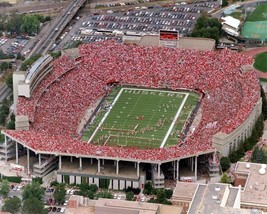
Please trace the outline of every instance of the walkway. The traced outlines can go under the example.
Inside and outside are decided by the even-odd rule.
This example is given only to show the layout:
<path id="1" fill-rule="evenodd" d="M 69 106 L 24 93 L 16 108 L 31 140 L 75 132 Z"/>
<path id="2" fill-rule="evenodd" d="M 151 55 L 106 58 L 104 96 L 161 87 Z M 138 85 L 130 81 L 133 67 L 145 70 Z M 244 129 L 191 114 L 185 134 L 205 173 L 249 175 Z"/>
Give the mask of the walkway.
<path id="1" fill-rule="evenodd" d="M 263 52 L 267 52 L 267 47 L 261 47 L 259 48 L 254 48 L 248 49 L 244 51 L 243 50 L 243 54 L 247 55 L 248 56 L 254 57 L 255 55 Z M 259 71 L 255 69 L 257 73 L 257 76 L 260 78 L 266 78 L 267 80 L 267 73 Z"/>

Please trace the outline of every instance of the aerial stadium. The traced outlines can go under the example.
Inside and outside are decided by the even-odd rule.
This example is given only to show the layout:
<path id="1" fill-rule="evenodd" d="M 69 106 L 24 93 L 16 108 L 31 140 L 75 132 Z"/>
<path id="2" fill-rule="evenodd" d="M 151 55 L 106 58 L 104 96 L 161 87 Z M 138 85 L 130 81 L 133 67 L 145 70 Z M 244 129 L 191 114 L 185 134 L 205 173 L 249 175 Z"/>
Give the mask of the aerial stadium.
<path id="1" fill-rule="evenodd" d="M 48 55 L 41 57 L 26 73 L 16 72 L 13 77 L 16 108 L 16 130 L 3 130 L 6 139 L 1 151 L 1 157 L 6 160 L 14 159 L 18 165 L 21 155 L 27 156 L 27 172 L 41 178 L 55 169 L 58 182 L 95 184 L 113 189 L 123 189 L 127 187 L 142 188 L 147 180 L 152 180 L 156 188 L 163 188 L 166 179 L 197 181 L 199 169 L 204 167 L 210 176 L 219 175 L 219 156 L 225 156 L 237 149 L 241 142 L 251 135 L 252 129 L 261 112 L 260 85 L 252 65 L 253 59 L 230 50 L 214 51 L 191 50 L 161 47 L 148 47 L 119 44 L 110 41 L 80 45 L 78 57 L 72 58 L 66 54 L 55 60 Z"/>

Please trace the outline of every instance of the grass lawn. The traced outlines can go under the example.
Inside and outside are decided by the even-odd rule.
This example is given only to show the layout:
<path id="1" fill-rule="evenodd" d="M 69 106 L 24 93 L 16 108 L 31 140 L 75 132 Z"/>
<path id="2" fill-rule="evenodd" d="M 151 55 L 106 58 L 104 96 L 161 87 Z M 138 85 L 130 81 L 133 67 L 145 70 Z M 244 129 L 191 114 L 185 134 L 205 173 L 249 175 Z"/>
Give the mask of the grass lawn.
<path id="1" fill-rule="evenodd" d="M 175 145 L 180 137 L 180 132 L 198 101 L 198 95 L 192 92 L 181 92 L 134 88 L 116 88 L 109 95 L 95 119 L 83 136 L 82 139 L 86 141 L 92 140 L 89 142 L 100 145 L 107 145 L 134 146 L 146 148 L 158 148 L 161 146 L 168 146 Z"/>
<path id="2" fill-rule="evenodd" d="M 254 67 L 255 68 L 260 71 L 265 72 L 267 72 L 267 52 L 263 52 L 263 53 L 258 54 L 255 56 L 255 60 Z"/>
<path id="3" fill-rule="evenodd" d="M 263 15 L 263 13 L 267 13 L 267 3 L 261 3 L 263 4 L 259 4 L 256 8 L 249 16 L 247 20 L 248 21 L 265 21 L 267 20 L 267 16 L 266 19 Z"/>

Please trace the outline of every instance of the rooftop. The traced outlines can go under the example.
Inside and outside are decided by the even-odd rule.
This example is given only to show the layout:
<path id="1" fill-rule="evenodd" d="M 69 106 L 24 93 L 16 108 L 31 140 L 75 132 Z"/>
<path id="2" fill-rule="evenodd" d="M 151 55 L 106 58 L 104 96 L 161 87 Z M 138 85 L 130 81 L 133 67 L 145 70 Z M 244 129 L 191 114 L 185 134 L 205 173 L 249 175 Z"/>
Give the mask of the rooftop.
<path id="1" fill-rule="evenodd" d="M 241 203 L 251 203 L 260 205 L 267 206 L 267 190 L 266 192 L 267 178 L 266 173 L 264 173 L 264 170 L 259 170 L 265 167 L 264 165 L 255 163 L 239 162 L 238 162 L 235 169 L 235 173 L 248 175 L 244 189 L 241 194 Z"/>

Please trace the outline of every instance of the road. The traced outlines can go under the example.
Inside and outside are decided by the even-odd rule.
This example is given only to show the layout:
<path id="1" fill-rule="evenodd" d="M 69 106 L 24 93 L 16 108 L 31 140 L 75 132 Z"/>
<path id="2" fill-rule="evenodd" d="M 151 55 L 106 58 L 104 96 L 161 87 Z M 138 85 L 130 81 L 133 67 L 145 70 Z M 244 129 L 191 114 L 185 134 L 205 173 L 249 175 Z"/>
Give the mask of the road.
<path id="1" fill-rule="evenodd" d="M 37 4 L 36 3 L 28 4 L 21 4 L 10 7 L 0 7 L 0 14 L 9 14 L 13 12 L 11 11 L 17 10 L 18 13 L 27 13 L 31 11 L 33 12 L 36 11 L 43 11 L 54 10 L 55 8 L 59 8 L 58 9 L 65 7 L 67 4 L 67 2 L 66 1 L 58 2 L 54 2 L 50 1 L 52 2 L 41 2 Z"/>
<path id="2" fill-rule="evenodd" d="M 75 15 L 80 8 L 85 2 L 87 0 L 73 0 L 75 1 L 70 1 L 68 5 L 66 7 L 59 15 L 54 21 L 49 29 L 41 39 L 37 43 L 29 56 L 31 56 L 38 53 L 43 55 L 44 54 L 48 51 L 50 46 L 54 43 L 55 43 L 56 39 L 60 34 L 62 31 L 70 21 Z"/>
<path id="3" fill-rule="evenodd" d="M 1 102 L 12 93 L 12 90 L 5 84 L 3 84 L 0 88 L 0 102 Z"/>

